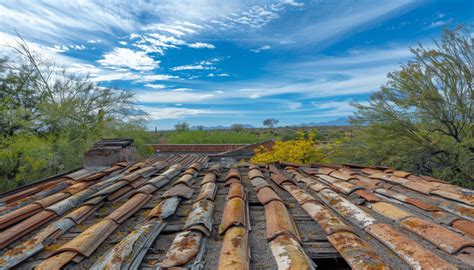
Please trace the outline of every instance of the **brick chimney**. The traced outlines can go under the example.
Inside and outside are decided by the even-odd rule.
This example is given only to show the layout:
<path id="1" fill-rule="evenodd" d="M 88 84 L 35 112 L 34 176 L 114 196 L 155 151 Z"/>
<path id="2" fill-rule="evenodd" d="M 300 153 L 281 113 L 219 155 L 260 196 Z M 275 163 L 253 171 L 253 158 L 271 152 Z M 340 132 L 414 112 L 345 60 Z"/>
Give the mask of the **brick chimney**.
<path id="1" fill-rule="evenodd" d="M 86 152 L 84 158 L 84 167 L 105 167 L 110 166 L 116 163 L 124 161 L 135 161 L 136 149 L 133 145 L 133 139 L 129 138 L 117 138 L 115 139 L 104 139 L 95 143 L 93 147 Z"/>

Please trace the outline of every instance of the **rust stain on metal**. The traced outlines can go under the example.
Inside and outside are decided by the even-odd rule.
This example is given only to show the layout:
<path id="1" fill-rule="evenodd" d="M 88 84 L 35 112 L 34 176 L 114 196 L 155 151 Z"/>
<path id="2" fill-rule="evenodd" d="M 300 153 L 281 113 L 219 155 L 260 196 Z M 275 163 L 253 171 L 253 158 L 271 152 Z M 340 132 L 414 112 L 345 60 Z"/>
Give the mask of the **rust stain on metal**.
<path id="1" fill-rule="evenodd" d="M 135 213 L 148 202 L 151 198 L 150 194 L 137 193 L 129 200 L 110 214 L 105 218 L 111 219 L 120 224 L 124 221 L 129 217 Z"/>
<path id="2" fill-rule="evenodd" d="M 103 204 L 103 202 L 96 205 L 83 205 L 74 210 L 65 216 L 65 218 L 69 218 L 75 222 L 77 224 L 81 223 L 83 221 L 88 217 Z"/>
<path id="3" fill-rule="evenodd" d="M 257 191 L 257 197 L 258 199 L 262 205 L 265 205 L 270 202 L 273 201 L 278 200 L 276 201 L 281 201 L 281 199 L 275 192 L 271 187 L 263 187 Z"/>
<path id="4" fill-rule="evenodd" d="M 471 206 L 474 206 L 474 196 L 460 195 L 462 194 L 453 193 L 448 191 L 440 190 L 435 190 L 431 192 L 431 193 L 442 197 L 448 199 L 464 203 Z"/>
<path id="5" fill-rule="evenodd" d="M 452 225 L 455 228 L 460 231 L 461 231 L 469 236 L 474 239 L 474 222 L 466 220 L 464 220 L 458 219 L 460 220 L 455 220 Z"/>
<path id="6" fill-rule="evenodd" d="M 325 207 L 315 202 L 309 202 L 302 205 L 302 207 L 305 211 L 314 221 L 316 221 L 326 234 L 329 235 L 334 233 L 343 231 L 352 232 L 353 230 L 348 226 L 341 221 L 337 216 L 332 213 Z"/>
<path id="7" fill-rule="evenodd" d="M 423 210 L 432 212 L 433 211 L 442 211 L 442 209 L 434 205 L 426 203 L 419 199 L 413 198 L 407 198 L 405 202 Z"/>
<path id="8" fill-rule="evenodd" d="M 248 241 L 248 232 L 246 228 L 239 226 L 233 226 L 226 231 L 222 244 L 219 261 L 217 269 L 222 270 L 246 270 L 250 269 L 250 259 Z"/>
<path id="9" fill-rule="evenodd" d="M 365 228 L 365 231 L 380 241 L 409 264 L 409 265 L 415 269 L 457 269 L 457 267 L 447 262 L 423 247 L 415 241 L 409 239 L 389 225 L 380 223 L 378 224 L 373 224 Z"/>
<path id="10" fill-rule="evenodd" d="M 474 247 L 474 242 L 469 240 L 454 232 L 441 226 L 416 217 L 411 217 L 406 219 L 401 222 L 401 226 L 423 238 L 440 248 L 451 254 L 453 254 L 465 247 L 470 246 Z"/>
<path id="11" fill-rule="evenodd" d="M 314 182 L 309 184 L 308 183 L 308 187 L 314 191 L 317 192 L 319 192 L 325 189 L 326 189 L 330 188 L 328 186 L 318 182 Z"/>
<path id="12" fill-rule="evenodd" d="M 318 175 L 316 176 L 319 182 L 320 181 L 321 181 L 325 183 L 330 184 L 340 181 L 342 181 L 331 176 L 325 175 Z"/>
<path id="13" fill-rule="evenodd" d="M 167 198 L 159 203 L 159 204 L 152 209 L 148 215 L 148 218 L 159 218 L 164 219 L 174 214 L 179 204 L 180 200 L 180 198 L 176 196 L 172 196 L 174 197 Z"/>
<path id="14" fill-rule="evenodd" d="M 184 232 L 178 233 L 174 239 L 164 259 L 160 264 L 161 268 L 175 267 L 184 265 L 194 258 L 198 252 L 200 243 L 202 236 L 201 232 L 185 231 Z"/>
<path id="15" fill-rule="evenodd" d="M 335 211 L 346 219 L 354 223 L 358 228 L 363 228 L 371 224 L 375 223 L 375 219 L 369 215 L 359 207 L 355 205 L 351 202 L 345 199 L 337 193 L 329 189 L 324 189 L 320 193 L 322 201 Z"/>
<path id="16" fill-rule="evenodd" d="M 397 207 L 389 203 L 383 202 L 377 202 L 370 205 L 371 209 L 378 213 L 395 221 L 400 221 L 405 218 L 412 216 L 414 215 Z"/>
<path id="17" fill-rule="evenodd" d="M 314 265 L 308 257 L 298 242 L 294 240 L 291 236 L 287 235 L 281 235 L 276 238 L 270 242 L 270 248 L 275 259 L 277 263 L 279 270 L 306 270 L 315 269 Z"/>
<path id="18" fill-rule="evenodd" d="M 433 192 L 433 188 L 425 184 L 413 181 L 410 181 L 402 185 L 405 187 L 413 190 L 424 194 L 429 195 L 432 190 Z"/>
<path id="19" fill-rule="evenodd" d="M 37 270 L 55 270 L 60 269 L 74 259 L 77 255 L 77 253 L 72 251 L 68 251 L 57 254 L 43 261 L 43 262 L 34 268 Z"/>
<path id="20" fill-rule="evenodd" d="M 450 201 L 448 202 L 443 202 L 438 206 L 441 208 L 451 213 L 453 213 L 471 221 L 474 221 L 474 208 L 469 206 L 464 205 L 456 202 Z"/>
<path id="21" fill-rule="evenodd" d="M 134 192 L 137 193 L 150 194 L 154 193 L 157 189 L 154 185 L 150 184 L 147 184 L 141 187 L 137 190 Z"/>
<path id="22" fill-rule="evenodd" d="M 65 193 L 61 192 L 49 196 L 34 202 L 40 205 L 44 208 L 51 205 L 68 197 L 69 197 L 69 195 Z"/>
<path id="23" fill-rule="evenodd" d="M 284 204 L 280 201 L 271 201 L 265 205 L 265 209 L 266 225 L 267 229 L 266 234 L 266 238 L 270 241 L 280 235 L 286 234 L 287 235 L 291 235 L 301 243 L 301 238 L 292 218 L 288 212 Z"/>
<path id="24" fill-rule="evenodd" d="M 363 189 L 363 187 L 355 185 L 351 183 L 343 181 L 336 181 L 338 182 L 334 182 L 330 185 L 333 187 L 337 190 L 346 195 L 350 195 L 354 191 Z"/>
<path id="25" fill-rule="evenodd" d="M 244 200 L 246 199 L 245 197 L 245 193 L 243 185 L 240 183 L 234 183 L 230 185 L 230 186 L 227 198 L 229 200 L 233 198 L 240 198 Z"/>
<path id="26" fill-rule="evenodd" d="M 246 227 L 245 202 L 240 198 L 231 198 L 226 204 L 224 209 L 222 218 L 221 223 L 219 229 L 219 234 L 223 234 L 227 230 L 233 225 L 240 225 Z"/>
<path id="27" fill-rule="evenodd" d="M 294 183 L 293 180 L 288 178 L 273 165 L 271 165 L 269 166 L 271 173 L 271 180 L 275 182 L 276 184 L 281 185 L 286 182 L 289 182 Z"/>
<path id="28" fill-rule="evenodd" d="M 91 183 L 85 182 L 80 182 L 71 186 L 63 191 L 64 192 L 68 193 L 72 195 L 77 193 L 85 189 L 89 186 L 91 185 Z"/>
<path id="29" fill-rule="evenodd" d="M 72 251 L 82 255 L 82 256 L 89 257 L 102 242 L 118 227 L 117 223 L 110 219 L 105 219 L 93 225 L 72 240 L 68 242 L 61 247 L 53 253 L 53 255 L 68 251 Z"/>
<path id="30" fill-rule="evenodd" d="M 353 193 L 355 194 L 369 202 L 378 202 L 382 199 L 372 193 L 369 192 L 365 190 L 357 190 Z"/>
<path id="31" fill-rule="evenodd" d="M 18 222 L 34 215 L 39 212 L 43 210 L 41 206 L 33 203 L 25 206 L 13 211 L 1 216 L 0 219 L 0 229 L 2 230 L 9 227 Z"/>
<path id="32" fill-rule="evenodd" d="M 184 184 L 180 184 L 173 186 L 173 187 L 165 192 L 162 196 L 162 198 L 167 198 L 171 197 L 176 196 L 182 197 L 187 199 L 191 198 L 191 197 L 193 193 L 193 189 Z"/>
<path id="33" fill-rule="evenodd" d="M 391 190 L 387 190 L 382 188 L 378 188 L 374 191 L 387 197 L 395 199 L 402 202 L 407 202 L 405 201 L 409 198 L 408 197 L 402 194 Z"/>
<path id="34" fill-rule="evenodd" d="M 36 214 L 7 229 L 0 232 L 0 249 L 4 248 L 23 236 L 34 230 L 44 224 L 57 217 L 57 214 L 48 210 L 44 210 Z"/>
<path id="35" fill-rule="evenodd" d="M 349 232 L 337 232 L 328 236 L 330 242 L 343 257 L 352 269 L 389 269 L 389 267 L 384 264 L 382 260 L 372 248 L 363 240 L 354 234 Z"/>
<path id="36" fill-rule="evenodd" d="M 298 202 L 301 206 L 302 205 L 307 202 L 314 201 L 316 201 L 316 199 L 304 190 L 301 188 L 297 186 L 292 184 L 287 184 L 289 185 L 284 185 L 283 188 L 289 192 Z"/>

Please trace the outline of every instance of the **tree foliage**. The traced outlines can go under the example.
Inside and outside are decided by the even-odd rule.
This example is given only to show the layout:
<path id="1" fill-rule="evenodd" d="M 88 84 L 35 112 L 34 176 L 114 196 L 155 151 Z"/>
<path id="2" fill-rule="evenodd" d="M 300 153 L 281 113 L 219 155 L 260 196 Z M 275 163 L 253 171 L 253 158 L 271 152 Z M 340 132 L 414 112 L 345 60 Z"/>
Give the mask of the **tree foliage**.
<path id="1" fill-rule="evenodd" d="M 235 123 L 237 124 L 232 124 L 230 127 L 231 130 L 237 132 L 242 132 L 245 128 L 243 124 L 241 124 Z"/>
<path id="2" fill-rule="evenodd" d="M 176 131 L 188 131 L 190 128 L 188 123 L 186 122 L 181 122 L 176 124 L 175 123 L 175 127 L 174 125 Z"/>
<path id="3" fill-rule="evenodd" d="M 99 87 L 86 76 L 79 76 L 69 73 L 31 50 L 26 42 L 20 37 L 17 45 L 13 47 L 16 57 L 12 59 L 0 59 L 0 178 L 0 190 L 12 188 L 40 178 L 82 166 L 84 151 L 100 138 L 121 137 L 133 137 L 142 156 L 150 151 L 145 145 L 146 135 L 143 124 L 137 115 L 132 115 L 133 106 L 131 93 L 114 89 Z"/>
<path id="4" fill-rule="evenodd" d="M 285 141 L 276 141 L 272 148 L 268 149 L 262 146 L 259 148 L 255 149 L 255 156 L 250 160 L 254 163 L 270 163 L 279 161 L 303 164 L 309 164 L 313 162 L 328 162 L 327 156 L 329 148 L 325 149 L 315 144 L 316 133 L 308 133 L 300 132 L 297 139 Z"/>
<path id="5" fill-rule="evenodd" d="M 436 42 L 432 48 L 426 48 L 420 44 L 417 48 L 412 48 L 413 60 L 401 66 L 401 70 L 389 73 L 387 83 L 377 92 L 372 95 L 368 105 L 354 104 L 357 110 L 352 122 L 361 126 L 356 140 L 349 143 L 345 151 L 362 162 L 394 166 L 423 174 L 432 175 L 466 185 L 474 179 L 474 129 L 473 125 L 474 111 L 473 105 L 474 43 L 469 30 L 462 26 L 453 31 L 445 30 L 441 40 Z"/>

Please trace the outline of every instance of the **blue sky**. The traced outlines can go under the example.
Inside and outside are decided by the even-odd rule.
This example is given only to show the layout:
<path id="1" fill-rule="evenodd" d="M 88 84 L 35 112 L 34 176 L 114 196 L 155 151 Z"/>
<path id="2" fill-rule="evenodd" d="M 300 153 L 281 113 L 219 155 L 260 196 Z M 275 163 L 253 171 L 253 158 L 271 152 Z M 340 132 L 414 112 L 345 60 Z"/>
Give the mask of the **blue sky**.
<path id="1" fill-rule="evenodd" d="M 325 121 L 350 115 L 353 111 L 349 103 L 353 101 L 363 102 L 386 81 L 386 73 L 395 70 L 411 56 L 408 48 L 420 42 L 429 46 L 445 27 L 453 27 L 461 23 L 472 25 L 474 21 L 474 0 L 416 1 L 364 1 L 311 1 L 289 0 L 271 1 L 197 0 L 123 1 L 12 1 L 0 1 L 0 43 L 13 44 L 15 29 L 38 51 L 47 55 L 72 72 L 87 74 L 101 86 L 116 87 L 136 93 L 135 100 L 140 109 L 150 114 L 149 128 L 168 129 L 178 122 L 186 121 L 193 125 L 209 126 L 242 123 L 260 126 L 263 120 L 270 117 L 280 119 L 280 125 Z M 9 54 L 9 48 L 2 47 L 0 53 Z"/>

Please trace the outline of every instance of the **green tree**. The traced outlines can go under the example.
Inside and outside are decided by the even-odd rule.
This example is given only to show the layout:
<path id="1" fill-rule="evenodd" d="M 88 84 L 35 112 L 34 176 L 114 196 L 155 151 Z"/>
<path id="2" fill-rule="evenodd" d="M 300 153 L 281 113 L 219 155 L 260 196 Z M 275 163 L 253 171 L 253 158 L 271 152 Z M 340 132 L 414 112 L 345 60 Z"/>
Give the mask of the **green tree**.
<path id="1" fill-rule="evenodd" d="M 147 133 L 144 127 L 143 114 L 137 114 L 132 101 L 133 95 L 128 92 L 115 89 L 99 87 L 86 76 L 73 75 L 32 51 L 24 40 L 20 36 L 17 45 L 12 47 L 17 57 L 10 59 L 0 59 L 0 191 L 12 188 L 43 177 L 74 169 L 82 165 L 84 152 L 96 141 L 102 138 L 119 137 L 134 137 L 140 155 L 151 153 L 151 149 L 145 146 Z"/>
<path id="2" fill-rule="evenodd" d="M 267 119 L 263 121 L 263 125 L 268 127 L 268 129 L 269 127 L 272 133 L 274 132 L 274 128 L 279 122 L 279 120 L 272 118 L 268 118 L 270 119 Z"/>
<path id="3" fill-rule="evenodd" d="M 186 122 L 180 122 L 176 124 L 175 123 L 175 127 L 174 125 L 176 131 L 187 131 L 191 128 L 189 128 L 189 124 Z"/>
<path id="4" fill-rule="evenodd" d="M 237 132 L 241 132 L 246 128 L 241 124 L 235 123 L 237 124 L 232 124 L 230 127 L 231 130 Z"/>
<path id="5" fill-rule="evenodd" d="M 361 126 L 358 132 L 358 139 L 354 140 L 348 147 L 358 148 L 356 151 L 348 151 L 358 159 L 374 163 L 393 166 L 423 174 L 428 174 L 464 185 L 471 185 L 474 178 L 474 133 L 473 120 L 474 116 L 473 105 L 474 41 L 471 37 L 469 29 L 460 27 L 452 31 L 446 29 L 440 41 L 436 41 L 432 48 L 426 48 L 420 44 L 417 48 L 412 48 L 413 60 L 401 66 L 401 70 L 389 73 L 387 83 L 377 92 L 371 95 L 369 105 L 353 104 L 358 109 L 352 122 Z"/>

